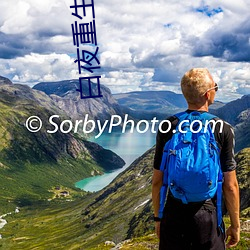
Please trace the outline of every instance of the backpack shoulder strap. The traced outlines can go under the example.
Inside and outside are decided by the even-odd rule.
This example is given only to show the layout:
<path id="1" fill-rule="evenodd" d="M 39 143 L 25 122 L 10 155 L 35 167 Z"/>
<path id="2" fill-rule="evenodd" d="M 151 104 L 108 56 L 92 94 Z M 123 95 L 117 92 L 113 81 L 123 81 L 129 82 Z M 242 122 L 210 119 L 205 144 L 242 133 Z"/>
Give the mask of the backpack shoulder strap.
<path id="1" fill-rule="evenodd" d="M 223 175 L 220 164 L 219 166 L 219 170 L 218 177 L 217 182 L 218 180 L 217 193 L 216 205 L 217 207 L 217 225 L 222 231 L 222 232 L 224 231 L 222 225 L 222 189 Z M 202 114 L 204 119 L 206 120 L 210 120 L 218 117 L 210 113 L 206 112 Z"/>
<path id="2" fill-rule="evenodd" d="M 183 120 L 189 115 L 187 111 L 183 111 L 185 112 L 181 112 L 174 115 L 176 117 L 179 119 L 179 122 Z"/>
<path id="3" fill-rule="evenodd" d="M 189 113 L 186 111 L 182 112 L 181 112 L 174 115 L 174 116 L 178 118 L 180 122 L 181 121 L 184 120 L 188 115 L 192 113 L 191 111 L 191 113 Z M 217 118 L 217 116 L 212 114 L 208 112 L 203 112 L 205 113 L 201 113 L 202 117 L 206 120 L 210 120 L 214 118 Z M 197 112 L 198 111 L 193 111 L 193 112 Z"/>
<path id="4" fill-rule="evenodd" d="M 216 118 L 217 118 L 217 116 L 212 114 L 208 112 L 204 112 L 203 114 L 202 112 L 202 117 L 206 120 L 210 120 Z"/>

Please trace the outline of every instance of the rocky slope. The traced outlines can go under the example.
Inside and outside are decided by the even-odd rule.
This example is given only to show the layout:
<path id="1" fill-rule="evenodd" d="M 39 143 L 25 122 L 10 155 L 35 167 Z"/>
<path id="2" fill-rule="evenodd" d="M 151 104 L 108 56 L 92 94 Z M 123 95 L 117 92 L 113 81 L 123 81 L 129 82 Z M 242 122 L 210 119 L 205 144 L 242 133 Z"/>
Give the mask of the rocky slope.
<path id="1" fill-rule="evenodd" d="M 68 116 L 74 119 L 84 118 L 85 114 L 89 114 L 89 119 L 104 121 L 107 119 L 110 119 L 111 115 L 117 114 L 122 116 L 123 114 L 117 101 L 113 98 L 109 89 L 101 84 L 101 92 L 103 96 L 99 98 L 81 99 L 80 97 L 80 93 L 76 91 L 79 85 L 78 80 L 65 80 L 67 81 L 51 82 L 43 82 L 38 84 L 33 87 L 33 89 L 39 90 L 44 92 L 51 97 L 58 107 L 67 113 Z M 83 92 L 85 95 L 89 95 L 88 83 L 83 84 Z M 93 87 L 93 94 L 97 94 L 97 90 Z"/>
<path id="2" fill-rule="evenodd" d="M 240 201 L 241 206 L 241 210 L 243 210 L 248 209 L 247 213 L 244 214 L 249 217 L 250 217 L 250 209 L 249 211 L 250 205 L 250 148 L 246 148 L 242 150 L 236 155 L 237 169 L 237 176 L 240 188 L 240 192 L 241 202 Z"/>
<path id="3" fill-rule="evenodd" d="M 237 123 L 235 127 L 236 144 L 235 148 L 236 152 L 237 152 L 242 149 L 248 147 L 250 147 L 250 106 L 249 108 L 241 112 L 238 116 L 236 120 Z"/>
<path id="4" fill-rule="evenodd" d="M 4 77 L 0 76 L 0 84 L 13 84 L 9 79 Z"/>
<path id="5" fill-rule="evenodd" d="M 241 98 L 230 102 L 215 111 L 214 113 L 220 117 L 234 126 L 238 123 L 237 119 L 241 112 L 242 112 L 250 108 L 250 93 L 249 95 L 245 95 Z"/>
<path id="6" fill-rule="evenodd" d="M 212 113 L 223 119 L 229 123 L 234 127 L 236 143 L 235 149 L 235 153 L 242 149 L 250 146 L 250 115 L 249 117 L 250 109 L 250 95 L 246 95 L 241 98 L 228 103 L 222 107 L 219 108 L 214 110 L 212 108 L 211 113 Z"/>

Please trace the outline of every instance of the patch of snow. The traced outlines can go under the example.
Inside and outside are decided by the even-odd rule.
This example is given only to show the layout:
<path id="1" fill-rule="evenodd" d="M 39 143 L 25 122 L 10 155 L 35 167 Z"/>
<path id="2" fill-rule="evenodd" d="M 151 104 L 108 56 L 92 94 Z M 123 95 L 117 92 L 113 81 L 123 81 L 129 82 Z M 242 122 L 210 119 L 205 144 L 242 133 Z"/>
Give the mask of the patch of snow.
<path id="1" fill-rule="evenodd" d="M 11 215 L 13 213 L 10 212 L 5 214 L 0 216 L 0 220 L 1 219 L 7 216 L 7 215 Z"/>
<path id="2" fill-rule="evenodd" d="M 105 241 L 105 246 L 116 246 L 116 244 L 112 241 Z"/>
<path id="3" fill-rule="evenodd" d="M 148 199 L 142 203 L 135 208 L 134 210 L 136 210 L 140 207 L 145 205 L 147 203 L 149 203 L 147 202 L 151 199 Z"/>
<path id="4" fill-rule="evenodd" d="M 3 219 L 0 219 L 0 229 L 2 229 L 7 223 L 7 221 Z"/>
<path id="5" fill-rule="evenodd" d="M 0 216 L 0 229 L 2 229 L 7 223 L 8 222 L 4 219 L 2 219 L 8 215 L 11 215 L 13 213 L 11 212 L 4 214 Z M 16 207 L 15 212 L 15 213 L 19 213 L 20 212 L 19 207 Z M 2 239 L 2 235 L 0 233 L 0 239 Z"/>
<path id="6" fill-rule="evenodd" d="M 145 188 L 145 185 L 142 185 L 142 186 L 137 189 L 139 190 Z"/>

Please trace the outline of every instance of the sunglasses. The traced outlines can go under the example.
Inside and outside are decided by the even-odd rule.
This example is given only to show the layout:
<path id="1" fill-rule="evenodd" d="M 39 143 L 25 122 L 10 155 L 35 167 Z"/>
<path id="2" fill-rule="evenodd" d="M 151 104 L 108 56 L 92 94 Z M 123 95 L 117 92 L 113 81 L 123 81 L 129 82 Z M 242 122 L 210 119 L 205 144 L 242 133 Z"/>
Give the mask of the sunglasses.
<path id="1" fill-rule="evenodd" d="M 217 83 L 215 83 L 215 86 L 206 90 L 206 92 L 202 95 L 204 95 L 209 91 L 215 89 L 216 93 L 218 91 L 218 87 L 219 88 Z"/>

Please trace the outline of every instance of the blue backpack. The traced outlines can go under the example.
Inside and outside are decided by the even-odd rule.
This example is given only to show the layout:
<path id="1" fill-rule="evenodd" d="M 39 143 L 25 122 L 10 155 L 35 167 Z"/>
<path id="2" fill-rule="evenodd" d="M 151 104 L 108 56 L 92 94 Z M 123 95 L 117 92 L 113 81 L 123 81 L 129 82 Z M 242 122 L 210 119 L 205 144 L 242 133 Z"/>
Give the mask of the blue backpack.
<path id="1" fill-rule="evenodd" d="M 190 113 L 184 112 L 175 115 L 179 120 L 179 121 L 171 139 L 165 144 L 160 170 L 163 172 L 163 184 L 160 191 L 160 201 L 159 218 L 163 218 L 163 213 L 167 191 L 169 189 L 175 198 L 179 199 L 185 204 L 192 202 L 200 202 L 214 197 L 217 191 L 217 214 L 218 226 L 221 227 L 222 217 L 221 209 L 222 189 L 222 181 L 223 177 L 220 164 L 220 159 L 219 150 L 214 135 L 210 126 L 207 121 L 217 117 L 206 112 L 202 113 L 195 111 Z"/>

